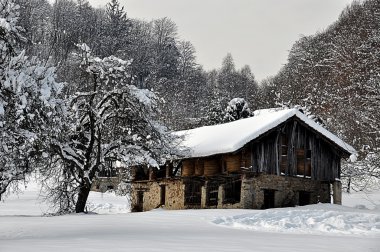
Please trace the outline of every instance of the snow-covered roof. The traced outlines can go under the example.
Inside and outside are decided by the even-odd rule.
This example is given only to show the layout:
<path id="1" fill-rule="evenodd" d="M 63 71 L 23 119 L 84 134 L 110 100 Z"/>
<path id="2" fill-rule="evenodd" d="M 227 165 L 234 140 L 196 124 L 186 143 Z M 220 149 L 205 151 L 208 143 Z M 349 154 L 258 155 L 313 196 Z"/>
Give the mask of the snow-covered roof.
<path id="1" fill-rule="evenodd" d="M 183 138 L 182 146 L 190 150 L 188 157 L 202 157 L 225 153 L 230 153 L 238 150 L 246 144 L 279 125 L 294 116 L 349 153 L 352 154 L 356 153 L 354 148 L 320 125 L 308 117 L 297 109 L 267 109 L 263 110 L 258 110 L 254 112 L 254 116 L 252 117 L 231 122 L 212 126 L 208 126 L 187 130 L 175 132 L 176 135 L 184 137 Z"/>

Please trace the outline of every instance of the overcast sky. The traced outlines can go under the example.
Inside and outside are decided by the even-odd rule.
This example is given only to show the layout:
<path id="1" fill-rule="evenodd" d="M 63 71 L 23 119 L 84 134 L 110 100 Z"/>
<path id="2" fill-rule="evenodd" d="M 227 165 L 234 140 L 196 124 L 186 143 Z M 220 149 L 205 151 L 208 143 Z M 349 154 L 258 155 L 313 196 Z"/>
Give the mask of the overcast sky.
<path id="1" fill-rule="evenodd" d="M 197 53 L 197 61 L 207 70 L 220 67 L 222 60 L 229 51 L 232 55 L 237 68 L 241 68 L 244 64 L 249 64 L 258 81 L 276 73 L 286 61 L 288 53 L 293 43 L 302 35 L 310 35 L 322 30 L 338 19 L 340 12 L 353 0 L 185 0 L 118 0 L 125 8 L 130 18 L 139 18 L 149 21 L 154 18 L 169 17 L 177 24 L 180 38 L 189 41 L 195 46 Z M 97 0 L 88 0 L 94 6 L 104 5 L 109 1 Z"/>

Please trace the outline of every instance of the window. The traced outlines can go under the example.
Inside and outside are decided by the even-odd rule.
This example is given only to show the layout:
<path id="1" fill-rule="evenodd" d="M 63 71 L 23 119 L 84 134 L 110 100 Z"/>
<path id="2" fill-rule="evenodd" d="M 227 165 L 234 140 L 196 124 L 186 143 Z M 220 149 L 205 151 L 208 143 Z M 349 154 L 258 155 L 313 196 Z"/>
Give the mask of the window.
<path id="1" fill-rule="evenodd" d="M 219 186 L 218 182 L 214 181 L 209 181 L 207 185 L 207 205 L 210 206 L 217 206 L 218 204 L 218 192 Z"/>
<path id="2" fill-rule="evenodd" d="M 307 176 L 310 177 L 311 175 L 311 150 L 309 149 L 305 151 L 304 149 L 297 149 L 296 153 L 297 163 L 297 175 Z"/>
<path id="3" fill-rule="evenodd" d="M 231 181 L 225 184 L 224 187 L 224 198 L 223 203 L 230 203 L 232 204 L 240 202 L 241 192 L 241 180 L 234 180 L 236 181 Z"/>
<path id="4" fill-rule="evenodd" d="M 309 150 L 311 149 L 307 150 L 306 158 L 309 159 L 311 159 L 311 150 Z"/>
<path id="5" fill-rule="evenodd" d="M 297 149 L 296 152 L 297 168 L 297 175 L 304 175 L 305 169 L 305 153 L 304 149 Z"/>
<path id="6" fill-rule="evenodd" d="M 196 205 L 201 204 L 201 186 L 202 186 L 201 182 L 195 181 L 190 181 L 192 182 L 187 182 L 185 185 L 185 204 L 190 205 Z"/>

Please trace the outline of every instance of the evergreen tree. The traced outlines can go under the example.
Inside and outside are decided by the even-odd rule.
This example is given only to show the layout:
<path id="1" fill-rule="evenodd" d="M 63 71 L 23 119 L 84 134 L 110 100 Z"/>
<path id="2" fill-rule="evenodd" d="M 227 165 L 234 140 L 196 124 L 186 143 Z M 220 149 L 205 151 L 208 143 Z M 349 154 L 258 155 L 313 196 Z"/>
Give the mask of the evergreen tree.
<path id="1" fill-rule="evenodd" d="M 224 121 L 224 117 L 223 100 L 217 89 L 214 89 L 211 94 L 211 97 L 209 97 L 207 107 L 206 121 L 207 125 L 214 125 L 222 123 Z"/>
<path id="2" fill-rule="evenodd" d="M 251 116 L 251 112 L 249 108 L 248 103 L 242 98 L 233 98 L 228 104 L 226 109 L 225 110 L 224 121 L 228 122 L 238 120 L 243 118 L 247 118 Z"/>
<path id="3" fill-rule="evenodd" d="M 98 53 L 102 56 L 119 55 L 125 50 L 129 43 L 130 22 L 124 9 L 124 7 L 121 7 L 118 0 L 111 0 L 106 7 L 106 21 L 102 28 L 101 45 Z"/>

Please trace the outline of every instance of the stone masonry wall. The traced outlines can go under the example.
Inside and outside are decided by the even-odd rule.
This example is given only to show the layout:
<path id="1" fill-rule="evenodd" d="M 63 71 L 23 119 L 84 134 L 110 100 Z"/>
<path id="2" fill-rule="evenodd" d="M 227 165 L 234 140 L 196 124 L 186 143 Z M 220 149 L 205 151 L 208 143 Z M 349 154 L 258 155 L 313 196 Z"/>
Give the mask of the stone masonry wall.
<path id="1" fill-rule="evenodd" d="M 224 189 L 223 185 L 219 185 L 218 196 L 218 206 L 207 207 L 207 185 L 202 187 L 202 194 L 201 208 L 233 208 L 262 209 L 264 206 L 264 190 L 274 190 L 274 207 L 287 207 L 299 205 L 299 192 L 307 192 L 310 196 L 309 204 L 314 204 L 319 202 L 326 203 L 330 203 L 330 187 L 328 183 L 326 184 L 319 181 L 315 181 L 307 178 L 271 175 L 264 175 L 263 174 L 250 178 L 242 178 L 240 202 L 232 204 L 224 204 Z M 165 208 L 173 210 L 178 209 L 184 209 L 188 208 L 185 204 L 185 185 L 183 179 L 166 179 L 158 181 L 153 181 L 137 182 L 133 183 L 132 196 L 132 209 L 137 203 L 137 191 L 144 191 L 143 200 L 143 211 L 151 210 L 160 206 L 161 200 L 161 194 L 162 186 L 166 186 L 165 193 Z"/>
<path id="2" fill-rule="evenodd" d="M 132 189 L 132 193 L 131 202 L 132 209 L 138 204 L 137 199 L 137 195 L 138 191 L 144 191 L 143 200 L 143 211 L 148 211 L 156 208 L 161 206 L 161 194 L 162 186 L 166 186 L 165 193 L 165 208 L 173 210 L 176 209 L 184 209 L 184 183 L 180 180 L 164 180 L 160 181 L 138 182 L 133 183 Z"/>
<path id="3" fill-rule="evenodd" d="M 242 208 L 251 209 L 249 208 L 260 209 L 264 207 L 264 190 L 274 190 L 275 197 L 274 202 L 274 207 L 287 207 L 299 205 L 299 191 L 310 192 L 310 200 L 309 204 L 314 204 L 319 202 L 326 203 L 330 203 L 330 189 L 329 184 L 325 184 L 318 181 L 311 180 L 306 178 L 284 176 L 270 175 L 260 175 L 260 176 L 242 180 Z"/>

